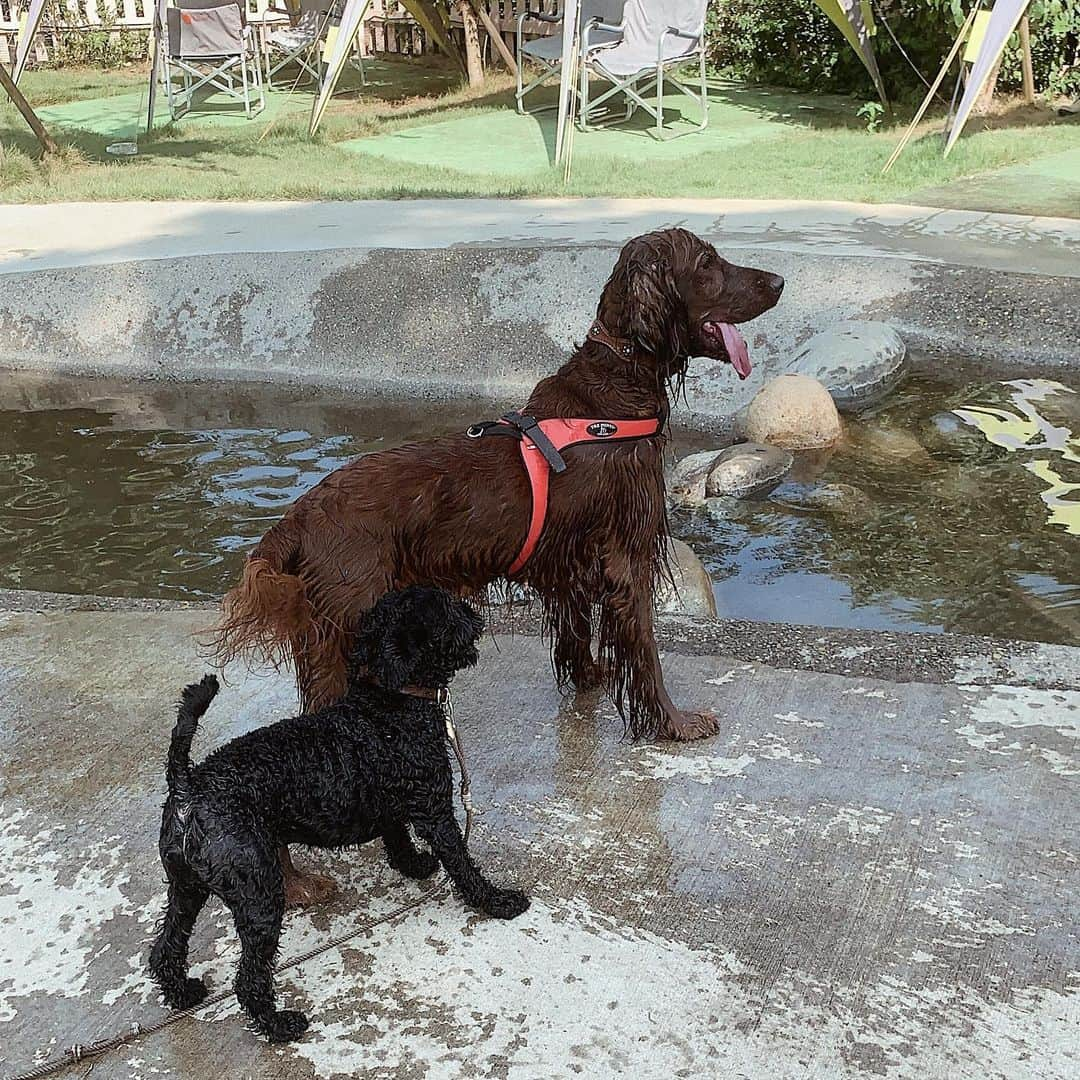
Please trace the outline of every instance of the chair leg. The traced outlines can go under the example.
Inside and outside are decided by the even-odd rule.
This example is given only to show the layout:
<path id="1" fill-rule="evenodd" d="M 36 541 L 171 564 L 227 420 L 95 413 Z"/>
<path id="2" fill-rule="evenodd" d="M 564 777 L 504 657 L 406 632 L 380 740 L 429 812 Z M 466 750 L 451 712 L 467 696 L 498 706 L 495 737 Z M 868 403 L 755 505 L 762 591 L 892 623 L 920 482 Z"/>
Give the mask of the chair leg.
<path id="1" fill-rule="evenodd" d="M 523 94 L 522 58 L 521 47 L 521 37 L 519 33 L 515 39 L 516 83 L 515 99 L 516 103 L 516 109 L 519 114 L 524 115 Z"/>
<path id="2" fill-rule="evenodd" d="M 247 60 L 246 53 L 241 53 L 241 69 L 243 85 L 243 96 L 246 118 L 251 119 L 251 108 L 247 70 Z M 230 72 L 230 87 L 232 81 Z"/>
<path id="3" fill-rule="evenodd" d="M 664 91 L 663 80 L 664 71 L 662 63 L 658 63 L 656 77 L 656 133 L 658 139 L 663 139 L 663 117 L 664 113 L 663 96 Z"/>
<path id="4" fill-rule="evenodd" d="M 581 61 L 580 70 L 579 111 L 578 125 L 580 130 L 584 132 L 588 130 L 589 96 L 589 76 L 587 64 Z"/>

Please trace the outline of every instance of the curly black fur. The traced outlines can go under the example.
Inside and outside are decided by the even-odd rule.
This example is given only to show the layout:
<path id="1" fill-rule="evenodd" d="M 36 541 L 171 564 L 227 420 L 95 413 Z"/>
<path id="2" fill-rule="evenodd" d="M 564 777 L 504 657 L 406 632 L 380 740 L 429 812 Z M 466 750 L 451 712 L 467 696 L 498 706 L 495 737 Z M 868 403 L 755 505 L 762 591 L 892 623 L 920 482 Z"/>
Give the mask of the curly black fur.
<path id="1" fill-rule="evenodd" d="M 528 908 L 523 892 L 493 887 L 470 858 L 453 812 L 453 778 L 447 752 L 443 714 L 438 703 L 401 692 L 404 687 L 440 688 L 448 685 L 456 671 L 475 664 L 482 619 L 466 604 L 435 588 L 414 587 L 384 596 L 365 618 L 357 638 L 348 694 L 338 705 L 278 722 L 235 739 L 193 766 L 188 758 L 195 728 L 219 689 L 213 674 L 184 689 L 165 771 L 170 792 L 165 802 L 159 849 L 169 883 L 166 913 L 150 956 L 150 969 L 169 1006 L 184 1009 L 200 1003 L 208 993 L 203 981 L 187 977 L 187 950 L 195 920 L 211 893 L 221 898 L 231 911 L 243 949 L 234 987 L 239 1001 L 260 1033 L 274 1042 L 294 1040 L 306 1030 L 309 1020 L 299 1012 L 276 1009 L 272 976 L 286 900 L 278 849 L 289 843 L 332 848 L 366 843 L 381 837 L 389 864 L 410 878 L 427 878 L 442 864 L 466 903 L 493 917 L 511 919 Z M 434 854 L 418 852 L 409 833 L 410 823 Z"/>

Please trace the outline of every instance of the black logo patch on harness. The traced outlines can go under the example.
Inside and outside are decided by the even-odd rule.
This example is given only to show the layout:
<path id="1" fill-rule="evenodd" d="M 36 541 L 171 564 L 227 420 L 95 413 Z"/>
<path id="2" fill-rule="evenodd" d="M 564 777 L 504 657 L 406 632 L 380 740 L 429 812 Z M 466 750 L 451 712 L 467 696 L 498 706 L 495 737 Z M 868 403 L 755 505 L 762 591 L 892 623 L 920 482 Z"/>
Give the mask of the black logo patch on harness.
<path id="1" fill-rule="evenodd" d="M 607 422 L 601 422 L 591 423 L 586 429 L 589 434 L 598 438 L 607 438 L 616 434 L 618 430 L 617 425 Z"/>

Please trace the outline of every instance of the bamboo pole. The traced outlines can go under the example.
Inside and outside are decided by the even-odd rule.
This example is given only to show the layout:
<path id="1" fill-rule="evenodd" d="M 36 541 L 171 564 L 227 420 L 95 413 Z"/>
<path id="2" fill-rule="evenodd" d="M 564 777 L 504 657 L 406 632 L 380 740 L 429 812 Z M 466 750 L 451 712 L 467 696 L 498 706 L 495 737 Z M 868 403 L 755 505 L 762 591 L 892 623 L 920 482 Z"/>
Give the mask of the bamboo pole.
<path id="1" fill-rule="evenodd" d="M 966 40 L 978 9 L 978 4 L 970 11 L 954 42 L 952 47 L 943 64 L 941 69 L 905 133 L 883 168 L 881 175 L 885 175 L 895 163 L 909 142 L 914 132 L 924 115 L 962 45 Z"/>
<path id="2" fill-rule="evenodd" d="M 30 127 L 40 144 L 44 153 L 49 154 L 59 153 L 59 147 L 46 130 L 21 92 L 12 80 L 4 65 L 0 63 L 0 86 L 6 92 Z"/>
<path id="3" fill-rule="evenodd" d="M 1025 102 L 1030 105 L 1035 104 L 1035 96 L 1029 18 L 1026 10 L 1019 23 L 1019 32 L 1021 48 L 1023 92 Z"/>

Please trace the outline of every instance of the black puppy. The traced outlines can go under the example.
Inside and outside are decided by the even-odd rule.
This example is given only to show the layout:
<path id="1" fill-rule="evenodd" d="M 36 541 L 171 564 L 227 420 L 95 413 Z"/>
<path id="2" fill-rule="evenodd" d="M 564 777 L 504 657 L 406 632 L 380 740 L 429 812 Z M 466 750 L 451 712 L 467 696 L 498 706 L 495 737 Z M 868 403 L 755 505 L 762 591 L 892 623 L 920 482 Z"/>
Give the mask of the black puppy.
<path id="1" fill-rule="evenodd" d="M 471 860 L 454 815 L 444 716 L 436 697 L 458 670 L 475 664 L 482 621 L 468 605 L 437 589 L 413 587 L 384 596 L 365 618 L 357 639 L 348 693 L 338 705 L 273 724 L 233 740 L 193 767 L 188 756 L 197 724 L 217 692 L 218 682 L 211 674 L 184 690 L 167 763 L 168 796 L 164 808 L 159 850 L 169 883 L 167 909 L 150 957 L 150 969 L 169 1006 L 185 1009 L 201 1002 L 208 992 L 202 980 L 187 978 L 187 946 L 197 916 L 212 892 L 230 908 L 243 949 L 235 984 L 236 996 L 257 1030 L 274 1042 L 296 1039 L 309 1025 L 301 1012 L 276 1010 L 272 975 L 286 901 L 278 848 L 293 844 L 335 848 L 382 839 L 389 864 L 410 878 L 428 878 L 441 862 L 466 903 L 493 917 L 511 919 L 528 909 L 523 892 L 494 888 Z M 409 836 L 410 823 L 435 854 L 419 853 Z"/>

